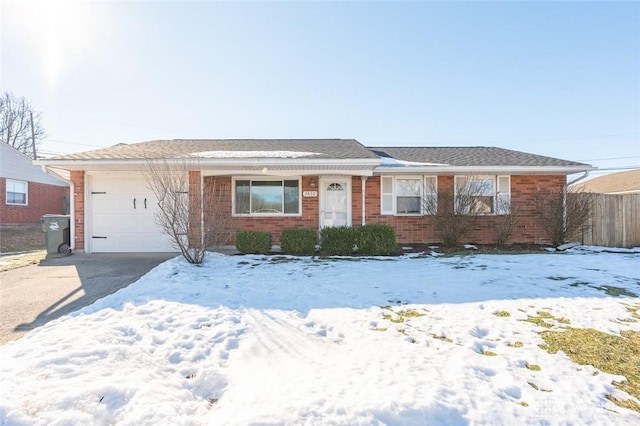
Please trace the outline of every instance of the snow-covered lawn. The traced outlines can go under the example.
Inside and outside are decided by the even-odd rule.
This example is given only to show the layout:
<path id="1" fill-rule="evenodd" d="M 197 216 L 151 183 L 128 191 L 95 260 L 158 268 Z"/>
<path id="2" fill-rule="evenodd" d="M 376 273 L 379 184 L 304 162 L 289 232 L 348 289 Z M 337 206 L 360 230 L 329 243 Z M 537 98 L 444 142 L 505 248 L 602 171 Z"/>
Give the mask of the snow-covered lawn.
<path id="1" fill-rule="evenodd" d="M 552 355 L 540 348 L 542 327 L 524 320 L 546 311 L 557 329 L 568 325 L 558 319 L 570 320 L 570 327 L 589 327 L 615 334 L 623 330 L 640 331 L 640 323 L 631 316 L 640 304 L 640 250 L 611 254 L 590 247 L 567 252 L 523 255 L 415 256 L 367 259 L 335 259 L 208 255 L 204 267 L 191 266 L 178 258 L 165 262 L 130 286 L 75 313 L 52 322 L 0 348 L 0 425 L 114 424 L 127 425 L 164 424 L 454 424 L 640 424 L 640 413 L 620 408 L 605 398 L 608 394 L 627 400 L 628 396 L 610 384 L 623 378 L 575 364 L 563 353 Z"/>

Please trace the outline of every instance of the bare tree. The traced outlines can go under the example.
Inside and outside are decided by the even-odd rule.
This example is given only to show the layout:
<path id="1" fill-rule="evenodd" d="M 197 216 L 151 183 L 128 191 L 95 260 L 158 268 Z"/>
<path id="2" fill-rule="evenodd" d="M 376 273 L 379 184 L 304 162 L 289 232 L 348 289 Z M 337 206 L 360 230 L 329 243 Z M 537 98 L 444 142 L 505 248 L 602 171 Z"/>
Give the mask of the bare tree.
<path id="1" fill-rule="evenodd" d="M 494 238 L 495 243 L 497 247 L 504 247 L 509 240 L 519 222 L 519 218 L 520 216 L 518 207 L 513 202 L 497 197 L 496 200 L 496 209 L 498 214 L 494 217 L 492 222 L 490 223 L 489 228 Z"/>
<path id="2" fill-rule="evenodd" d="M 424 197 L 424 210 L 427 214 L 434 215 L 434 226 L 444 245 L 448 247 L 458 246 L 464 239 L 470 235 L 476 225 L 478 216 L 484 214 L 491 213 L 493 209 L 493 196 L 485 196 L 487 183 L 469 178 L 458 178 L 455 183 L 453 191 L 440 192 L 437 197 L 431 196 Z M 435 189 L 426 189 L 429 194 L 436 194 Z"/>
<path id="3" fill-rule="evenodd" d="M 588 222 L 593 208 L 593 194 L 576 190 L 578 189 L 563 187 L 555 192 L 537 193 L 535 199 L 535 203 L 536 207 L 535 212 L 539 222 L 550 240 L 554 246 L 558 246 L 570 241 L 572 238 L 576 238 L 584 225 Z"/>
<path id="4" fill-rule="evenodd" d="M 29 157 L 33 158 L 39 144 L 45 136 L 45 132 L 41 122 L 41 113 L 33 111 L 29 102 L 23 97 L 16 97 L 12 93 L 5 91 L 0 98 L 0 138 L 2 142 L 10 145 Z M 33 142 L 35 137 L 35 148 Z"/>
<path id="5" fill-rule="evenodd" d="M 229 198 L 225 191 L 230 190 L 225 185 L 217 185 L 214 177 L 207 187 L 207 194 L 201 185 L 190 184 L 189 177 L 189 171 L 198 160 L 148 160 L 145 172 L 145 177 L 149 188 L 155 195 L 158 200 L 158 209 L 156 213 L 156 222 L 162 231 L 168 236 L 173 247 L 179 250 L 185 259 L 191 264 L 202 264 L 207 248 L 226 244 L 231 234 L 229 223 L 230 216 L 223 213 L 224 205 L 223 201 Z M 209 226 L 204 227 L 204 217 L 207 213 Z"/>

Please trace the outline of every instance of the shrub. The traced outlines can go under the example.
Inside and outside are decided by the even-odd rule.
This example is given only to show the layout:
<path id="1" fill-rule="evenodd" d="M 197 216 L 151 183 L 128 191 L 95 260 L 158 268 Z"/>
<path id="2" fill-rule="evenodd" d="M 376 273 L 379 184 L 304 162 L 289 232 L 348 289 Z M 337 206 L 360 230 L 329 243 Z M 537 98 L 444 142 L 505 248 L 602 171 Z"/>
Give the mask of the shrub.
<path id="1" fill-rule="evenodd" d="M 329 255 L 351 255 L 356 244 L 356 231 L 350 227 L 326 227 L 321 230 L 320 243 L 320 248 L 323 253 Z"/>
<path id="2" fill-rule="evenodd" d="M 365 255 L 389 255 L 394 253 L 397 249 L 397 243 L 394 229 L 390 225 L 374 224 L 364 225 L 357 230 L 357 244 L 359 249 L 359 253 Z"/>
<path id="3" fill-rule="evenodd" d="M 269 252 L 271 248 L 271 235 L 269 232 L 257 231 L 238 231 L 236 235 L 236 249 L 242 253 L 261 254 L 265 254 Z"/>
<path id="4" fill-rule="evenodd" d="M 283 253 L 294 255 L 312 255 L 315 253 L 317 241 L 317 234 L 315 229 L 309 228 L 299 228 L 295 229 L 283 229 L 281 236 L 281 248 Z"/>

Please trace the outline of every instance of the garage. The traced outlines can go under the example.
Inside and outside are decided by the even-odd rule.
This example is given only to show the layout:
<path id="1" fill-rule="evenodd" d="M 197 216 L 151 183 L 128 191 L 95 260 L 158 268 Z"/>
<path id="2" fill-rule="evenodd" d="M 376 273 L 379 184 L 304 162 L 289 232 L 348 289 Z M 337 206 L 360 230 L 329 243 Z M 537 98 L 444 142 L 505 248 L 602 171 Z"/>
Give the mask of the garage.
<path id="1" fill-rule="evenodd" d="M 87 174 L 88 181 L 86 196 L 88 211 L 84 211 L 89 222 L 87 228 L 88 232 L 87 241 L 90 252 L 172 252 L 176 250 L 171 247 L 169 238 L 160 231 L 155 219 L 155 214 L 158 208 L 157 199 L 148 187 L 143 173 L 104 173 Z"/>

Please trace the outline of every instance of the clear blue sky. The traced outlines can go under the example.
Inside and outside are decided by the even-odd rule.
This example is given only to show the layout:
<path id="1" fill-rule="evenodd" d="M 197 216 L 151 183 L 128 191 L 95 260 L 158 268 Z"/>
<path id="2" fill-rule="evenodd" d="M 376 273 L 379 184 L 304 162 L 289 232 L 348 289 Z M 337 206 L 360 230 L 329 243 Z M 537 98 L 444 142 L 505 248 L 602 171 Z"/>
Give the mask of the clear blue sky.
<path id="1" fill-rule="evenodd" d="M 640 166 L 640 2 L 256 2 L 250 3 L 228 2 L 46 2 L 5 0 L 2 5 L 1 88 L 30 99 L 34 108 L 42 112 L 48 137 L 42 147 L 43 152 L 64 153 L 161 138 L 355 138 L 369 146 L 496 146 L 591 163 L 600 167 Z"/>

